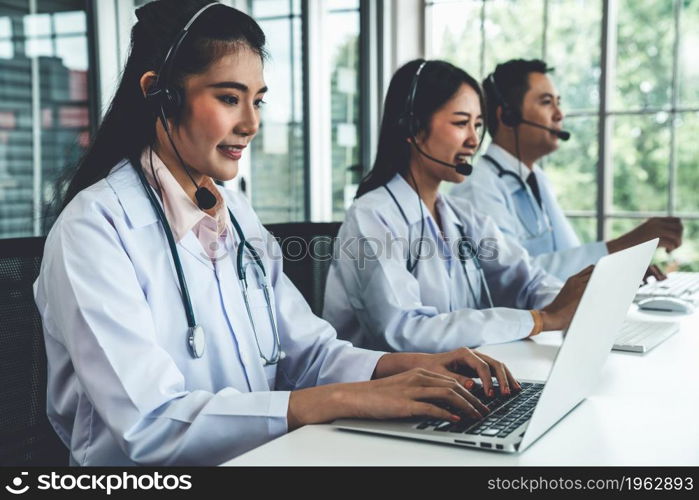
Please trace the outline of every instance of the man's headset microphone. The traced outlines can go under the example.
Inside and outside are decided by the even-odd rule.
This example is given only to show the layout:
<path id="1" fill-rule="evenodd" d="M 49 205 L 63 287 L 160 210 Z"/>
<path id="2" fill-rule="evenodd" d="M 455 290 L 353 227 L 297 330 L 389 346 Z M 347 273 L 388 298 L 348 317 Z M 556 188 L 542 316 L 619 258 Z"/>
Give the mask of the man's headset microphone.
<path id="1" fill-rule="evenodd" d="M 511 105 L 505 98 L 497 84 L 495 78 L 494 72 L 488 76 L 484 82 L 484 86 L 486 90 L 486 95 L 493 98 L 495 103 L 502 108 L 500 119 L 502 124 L 513 129 L 515 136 L 516 154 L 519 167 L 519 175 L 503 168 L 496 160 L 489 155 L 482 156 L 498 170 L 498 178 L 507 175 L 515 179 L 524 190 L 528 190 L 526 185 L 522 178 L 521 172 L 522 166 L 519 150 L 519 138 L 518 129 L 519 125 L 523 124 L 548 131 L 560 139 L 566 141 L 570 139 L 571 133 L 567 131 L 546 126 L 545 125 L 524 119 L 521 110 L 516 107 Z"/>
<path id="2" fill-rule="evenodd" d="M 525 124 L 530 126 L 548 131 L 563 141 L 569 140 L 571 135 L 568 131 L 552 128 L 523 118 L 521 110 L 513 106 L 505 99 L 498 86 L 495 80 L 495 73 L 491 73 L 487 78 L 485 84 L 493 91 L 488 94 L 495 97 L 497 104 L 502 107 L 502 111 L 500 120 L 505 126 L 514 128 L 521 124 Z"/>

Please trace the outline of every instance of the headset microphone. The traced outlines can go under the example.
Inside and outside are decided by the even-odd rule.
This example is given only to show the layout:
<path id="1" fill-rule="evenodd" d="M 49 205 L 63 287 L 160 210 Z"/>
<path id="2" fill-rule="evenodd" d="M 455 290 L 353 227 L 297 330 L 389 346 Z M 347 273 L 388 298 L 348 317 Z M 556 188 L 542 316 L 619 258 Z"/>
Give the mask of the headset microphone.
<path id="1" fill-rule="evenodd" d="M 424 60 L 419 66 L 412 80 L 409 90 L 404 113 L 400 116 L 397 124 L 402 133 L 416 149 L 420 154 L 437 163 L 454 169 L 459 173 L 463 175 L 468 176 L 472 173 L 473 169 L 472 165 L 468 163 L 461 163 L 453 164 L 438 159 L 428 154 L 421 150 L 416 141 L 416 137 L 421 127 L 418 118 L 415 114 L 415 98 L 417 91 L 420 75 L 425 66 L 429 63 Z"/>
<path id="2" fill-rule="evenodd" d="M 570 139 L 571 133 L 565 130 L 556 129 L 544 126 L 538 123 L 523 119 L 519 122 L 525 124 L 538 128 L 548 131 L 563 141 L 566 141 Z"/>
<path id="3" fill-rule="evenodd" d="M 170 142 L 185 172 L 196 188 L 195 197 L 199 208 L 205 210 L 213 208 L 216 203 L 216 199 L 209 189 L 199 186 L 191 175 L 190 170 L 180 155 L 171 136 L 169 126 L 167 122 L 168 117 L 175 116 L 180 112 L 184 99 L 182 89 L 170 84 L 170 78 L 175 58 L 179 49 L 186 37 L 192 24 L 206 11 L 210 8 L 221 4 L 217 2 L 213 2 L 204 6 L 192 16 L 168 50 L 164 60 L 158 72 L 156 81 L 152 88 L 147 91 L 145 97 L 147 103 L 161 121 Z"/>
<path id="4" fill-rule="evenodd" d="M 473 166 L 466 162 L 454 164 L 442 161 L 422 151 L 415 141 L 411 139 L 411 142 L 417 151 L 422 155 L 435 162 L 448 167 L 455 169 L 459 173 L 466 176 L 470 176 L 473 170 Z"/>
<path id="5" fill-rule="evenodd" d="M 520 124 L 524 124 L 548 131 L 562 140 L 566 141 L 570 139 L 571 133 L 567 131 L 548 127 L 541 124 L 524 119 L 520 110 L 510 104 L 505 98 L 503 94 L 500 90 L 495 80 L 495 73 L 493 72 L 488 76 L 484 82 L 484 86 L 489 86 L 492 90 L 496 101 L 502 108 L 502 113 L 500 119 L 503 124 L 508 127 L 515 127 Z"/>

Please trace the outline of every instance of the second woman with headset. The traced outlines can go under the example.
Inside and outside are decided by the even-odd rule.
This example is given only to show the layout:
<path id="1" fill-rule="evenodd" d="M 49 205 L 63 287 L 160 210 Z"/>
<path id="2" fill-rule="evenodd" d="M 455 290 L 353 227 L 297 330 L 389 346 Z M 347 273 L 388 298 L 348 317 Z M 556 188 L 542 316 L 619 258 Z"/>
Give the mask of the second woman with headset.
<path id="1" fill-rule="evenodd" d="M 375 165 L 359 186 L 357 197 L 340 230 L 337 257 L 330 269 L 325 296 L 324 317 L 356 345 L 389 350 L 440 352 L 462 346 L 473 346 L 521 339 L 546 330 L 564 329 L 569 323 L 589 277 L 590 268 L 570 279 L 563 288 L 557 279 L 531 264 L 525 251 L 517 243 L 504 237 L 489 218 L 476 213 L 463 202 L 439 193 L 441 182 L 462 182 L 471 169 L 469 162 L 479 146 L 484 96 L 476 80 L 462 70 L 446 62 L 415 60 L 401 67 L 393 77 L 387 93 Z"/>

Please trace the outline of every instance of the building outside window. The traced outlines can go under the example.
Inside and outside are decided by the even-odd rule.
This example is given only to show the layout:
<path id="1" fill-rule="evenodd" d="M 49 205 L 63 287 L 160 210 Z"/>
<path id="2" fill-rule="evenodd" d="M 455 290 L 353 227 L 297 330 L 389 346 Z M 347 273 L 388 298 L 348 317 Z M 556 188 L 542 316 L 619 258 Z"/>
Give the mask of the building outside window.
<path id="1" fill-rule="evenodd" d="M 90 105 L 93 72 L 88 44 L 88 0 L 1 0 L 0 5 L 0 238 L 21 237 L 46 234 L 50 226 L 49 207 L 54 200 L 54 186 L 58 177 L 75 164 L 89 143 L 94 111 Z"/>

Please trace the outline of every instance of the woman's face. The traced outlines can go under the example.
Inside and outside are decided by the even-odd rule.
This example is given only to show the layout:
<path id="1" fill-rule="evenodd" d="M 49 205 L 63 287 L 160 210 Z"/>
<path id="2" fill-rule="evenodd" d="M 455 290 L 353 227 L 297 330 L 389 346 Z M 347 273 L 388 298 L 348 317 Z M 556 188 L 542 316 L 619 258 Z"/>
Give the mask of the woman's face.
<path id="1" fill-rule="evenodd" d="M 241 46 L 210 65 L 206 72 L 188 77 L 184 82 L 185 100 L 178 124 L 171 128 L 174 142 L 185 163 L 199 173 L 220 180 L 231 180 L 237 175 L 239 161 L 258 130 L 260 122 L 260 107 L 266 90 L 261 57 L 247 46 Z"/>
<path id="2" fill-rule="evenodd" d="M 429 127 L 429 133 L 423 132 L 417 136 L 417 143 L 424 152 L 442 161 L 453 164 L 466 162 L 470 163 L 478 147 L 480 138 L 479 134 L 482 127 L 482 113 L 478 95 L 472 87 L 463 83 L 454 96 L 432 115 Z M 439 180 L 460 183 L 466 178 L 454 169 L 435 162 L 421 155 L 413 148 L 411 154 L 415 156 L 426 173 Z"/>

